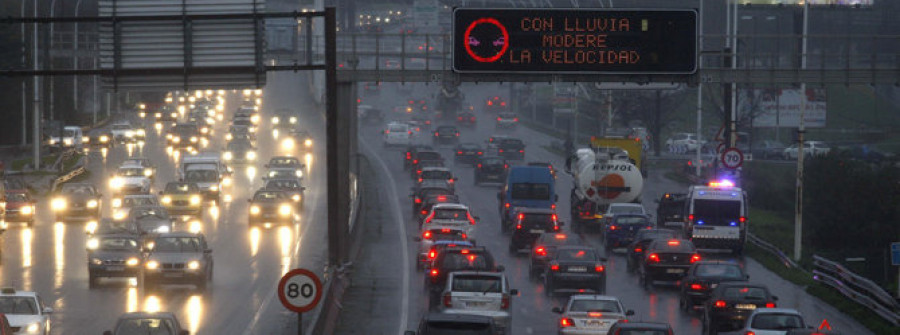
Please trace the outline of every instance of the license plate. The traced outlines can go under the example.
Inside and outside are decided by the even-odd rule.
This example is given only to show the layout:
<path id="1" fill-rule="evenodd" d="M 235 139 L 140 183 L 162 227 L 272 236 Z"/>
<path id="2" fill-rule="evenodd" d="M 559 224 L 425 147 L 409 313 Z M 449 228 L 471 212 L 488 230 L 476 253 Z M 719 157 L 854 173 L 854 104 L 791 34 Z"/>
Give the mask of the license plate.
<path id="1" fill-rule="evenodd" d="M 164 275 L 163 276 L 167 278 L 179 278 L 183 277 L 183 273 L 177 272 L 173 272 L 175 273 L 164 273 Z"/>
<path id="2" fill-rule="evenodd" d="M 713 283 L 715 284 L 710 284 L 710 288 L 713 289 L 714 289 L 719 285 L 717 284 Z"/>
<path id="3" fill-rule="evenodd" d="M 568 271 L 571 272 L 586 272 L 587 270 L 587 268 L 583 266 L 576 266 L 572 267 L 568 267 Z"/>
<path id="4" fill-rule="evenodd" d="M 593 327 L 600 328 L 605 327 L 609 324 L 608 323 L 607 321 L 595 320 L 586 320 L 584 324 L 588 327 Z"/>
<path id="5" fill-rule="evenodd" d="M 680 274 L 684 272 L 684 269 L 667 269 L 667 271 L 666 272 L 670 274 Z"/>
<path id="6" fill-rule="evenodd" d="M 124 271 L 124 266 L 110 266 L 106 268 L 107 271 L 112 272 L 120 272 Z"/>
<path id="7" fill-rule="evenodd" d="M 545 230 L 533 229 L 529 231 L 531 232 L 529 233 L 536 234 L 541 234 L 545 232 Z"/>
<path id="8" fill-rule="evenodd" d="M 752 304 L 736 304 L 735 307 L 736 309 L 749 310 L 754 310 L 757 308 L 756 305 Z"/>
<path id="9" fill-rule="evenodd" d="M 487 304 L 484 302 L 466 302 L 466 306 L 469 307 L 483 307 Z"/>

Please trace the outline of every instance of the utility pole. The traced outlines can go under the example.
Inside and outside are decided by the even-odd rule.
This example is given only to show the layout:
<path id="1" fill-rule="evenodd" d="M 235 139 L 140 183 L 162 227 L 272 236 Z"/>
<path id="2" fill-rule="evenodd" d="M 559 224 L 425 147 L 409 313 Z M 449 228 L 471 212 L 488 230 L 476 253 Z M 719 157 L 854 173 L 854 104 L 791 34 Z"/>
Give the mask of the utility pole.
<path id="1" fill-rule="evenodd" d="M 33 130 L 32 134 L 33 156 L 33 162 L 34 170 L 38 170 L 40 166 L 41 126 L 41 112 L 40 89 L 41 81 L 39 75 L 33 76 Z M 33 69 L 36 74 L 39 70 L 38 53 L 38 24 L 36 21 L 33 25 L 33 50 L 32 57 Z M 38 18 L 38 0 L 34 0 L 34 7 L 33 16 Z"/>
<path id="2" fill-rule="evenodd" d="M 731 148 L 736 146 L 736 129 L 737 107 L 736 91 L 737 91 L 736 83 L 730 83 L 731 88 L 730 97 L 730 118 L 729 123 L 727 126 L 729 130 L 729 135 L 727 138 L 728 144 L 727 146 Z M 737 38 L 738 32 L 738 9 L 739 5 L 738 1 L 733 1 L 733 8 L 732 23 L 733 25 L 731 38 L 733 39 L 732 45 L 731 62 L 731 67 L 733 70 L 737 69 L 737 62 L 738 42 Z"/>
<path id="3" fill-rule="evenodd" d="M 796 181 L 795 222 L 794 251 L 793 259 L 798 262 L 801 258 L 802 244 L 803 201 L 804 155 L 805 114 L 806 104 L 806 82 L 801 82 L 800 88 L 801 92 L 800 109 L 800 115 L 798 127 L 798 149 Z M 801 49 L 801 71 L 806 70 L 807 60 L 807 38 L 808 32 L 809 2 L 805 1 L 803 11 L 803 23 Z"/>
<path id="4" fill-rule="evenodd" d="M 25 146 L 27 143 L 27 98 L 26 94 L 27 88 L 26 80 L 22 78 L 21 89 L 21 111 L 22 123 L 21 146 Z M 22 55 L 21 60 L 21 65 L 23 69 L 27 67 L 27 58 L 26 35 L 25 24 L 21 24 L 21 51 Z M 21 17 L 25 18 L 25 12 L 26 0 L 21 0 Z"/>
<path id="5" fill-rule="evenodd" d="M 702 80 L 698 83 L 697 90 L 696 134 L 697 132 L 696 138 L 701 140 L 702 131 L 703 89 L 703 84 Z M 703 24 L 704 0 L 699 0 L 699 11 L 698 18 L 699 22 L 698 27 L 698 47 L 699 51 L 703 51 Z M 695 169 L 696 176 L 700 177 L 702 172 L 701 167 L 701 146 L 698 145 L 696 150 Z M 698 73 L 702 66 L 702 58 L 698 58 L 698 65 L 697 63 Z"/>
<path id="6" fill-rule="evenodd" d="M 79 22 L 74 22 L 73 37 L 73 68 L 76 72 L 79 68 L 79 58 L 78 54 L 79 48 Z M 73 110 L 77 113 L 79 109 L 78 86 L 78 76 L 76 73 L 73 77 Z M 75 15 L 77 18 L 79 14 L 79 10 L 82 0 L 77 0 L 75 7 Z M 93 123 L 97 123 L 95 119 Z"/>

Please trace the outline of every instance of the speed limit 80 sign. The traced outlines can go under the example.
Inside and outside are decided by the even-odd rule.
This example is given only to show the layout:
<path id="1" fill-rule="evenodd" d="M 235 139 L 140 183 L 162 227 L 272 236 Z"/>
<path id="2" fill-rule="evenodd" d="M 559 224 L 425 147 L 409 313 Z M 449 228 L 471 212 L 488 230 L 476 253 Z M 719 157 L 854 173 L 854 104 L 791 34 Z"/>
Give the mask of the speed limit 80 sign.
<path id="1" fill-rule="evenodd" d="M 302 313 L 310 311 L 317 305 L 321 298 L 322 292 L 321 280 L 311 271 L 304 269 L 295 269 L 285 274 L 280 280 L 278 286 L 278 296 L 283 305 L 288 309 L 297 313 Z"/>
<path id="2" fill-rule="evenodd" d="M 742 165 L 744 158 L 742 153 L 739 149 L 735 148 L 727 148 L 722 152 L 721 157 L 721 161 L 724 166 L 731 169 L 737 169 Z"/>

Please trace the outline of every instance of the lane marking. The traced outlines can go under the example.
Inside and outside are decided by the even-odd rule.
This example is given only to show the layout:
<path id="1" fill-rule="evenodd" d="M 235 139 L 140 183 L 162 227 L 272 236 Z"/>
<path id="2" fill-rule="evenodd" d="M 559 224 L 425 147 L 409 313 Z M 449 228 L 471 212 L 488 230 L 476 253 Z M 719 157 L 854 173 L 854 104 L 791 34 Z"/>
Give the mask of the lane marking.
<path id="1" fill-rule="evenodd" d="M 402 255 L 403 273 L 402 295 L 400 315 L 397 334 L 402 334 L 406 329 L 408 324 L 409 310 L 409 291 L 410 283 L 409 260 L 408 237 L 407 226 L 401 217 L 401 208 L 399 202 L 399 195 L 396 188 L 396 181 L 381 156 L 376 154 L 365 141 L 359 142 L 371 156 L 377 160 L 384 174 L 389 180 L 388 185 L 393 196 L 390 198 L 393 211 L 391 211 L 392 217 L 399 227 L 398 231 L 400 238 L 401 247 L 403 251 Z"/>

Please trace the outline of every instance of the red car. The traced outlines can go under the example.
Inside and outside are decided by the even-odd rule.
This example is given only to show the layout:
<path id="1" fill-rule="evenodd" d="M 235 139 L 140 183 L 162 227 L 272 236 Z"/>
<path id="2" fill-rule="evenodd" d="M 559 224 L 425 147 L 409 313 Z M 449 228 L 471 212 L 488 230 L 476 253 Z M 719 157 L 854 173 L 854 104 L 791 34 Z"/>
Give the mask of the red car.
<path id="1" fill-rule="evenodd" d="M 29 227 L 33 226 L 36 207 L 35 208 L 36 201 L 27 189 L 15 189 L 6 191 L 6 196 L 7 200 L 6 205 L 6 222 L 24 222 Z"/>

